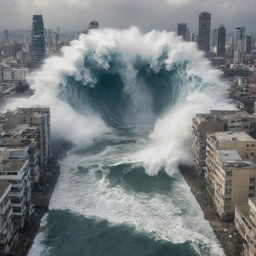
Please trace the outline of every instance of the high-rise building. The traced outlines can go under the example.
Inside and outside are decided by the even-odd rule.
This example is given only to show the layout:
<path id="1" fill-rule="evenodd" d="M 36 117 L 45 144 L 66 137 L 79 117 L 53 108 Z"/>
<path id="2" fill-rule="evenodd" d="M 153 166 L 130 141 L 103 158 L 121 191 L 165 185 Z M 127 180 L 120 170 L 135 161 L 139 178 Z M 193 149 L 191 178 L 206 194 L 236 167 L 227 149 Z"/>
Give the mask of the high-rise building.
<path id="1" fill-rule="evenodd" d="M 235 34 L 234 47 L 234 63 L 238 64 L 242 62 L 245 52 L 245 27 L 237 27 L 236 30 Z"/>
<path id="2" fill-rule="evenodd" d="M 89 24 L 89 30 L 94 29 L 98 29 L 99 28 L 99 24 L 98 21 L 93 20 L 93 22 L 92 20 Z"/>
<path id="3" fill-rule="evenodd" d="M 226 34 L 226 30 L 224 26 L 222 25 L 218 28 L 217 39 L 217 55 L 220 57 L 225 57 L 225 50 Z"/>
<path id="4" fill-rule="evenodd" d="M 218 35 L 218 29 L 213 29 L 212 32 L 211 38 L 211 42 L 212 52 L 215 52 L 216 54 L 217 50 Z"/>
<path id="5" fill-rule="evenodd" d="M 210 40 L 211 22 L 211 14 L 207 12 L 202 12 L 199 16 L 199 33 L 198 46 L 199 50 L 200 50 L 204 51 L 206 55 L 209 55 L 210 49 Z"/>
<path id="6" fill-rule="evenodd" d="M 179 23 L 178 25 L 177 32 L 178 36 L 182 36 L 183 40 L 188 41 L 189 41 L 189 29 L 186 23 Z"/>
<path id="7" fill-rule="evenodd" d="M 246 54 L 251 54 L 252 48 L 252 37 L 250 36 L 246 36 Z"/>
<path id="8" fill-rule="evenodd" d="M 34 15 L 32 21 L 32 38 L 31 53 L 31 57 L 32 65 L 35 67 L 37 67 L 43 60 L 45 56 L 45 33 L 43 19 L 42 15 Z"/>
<path id="9" fill-rule="evenodd" d="M 8 31 L 6 28 L 4 31 L 3 38 L 3 42 L 4 44 L 8 43 L 9 40 Z"/>

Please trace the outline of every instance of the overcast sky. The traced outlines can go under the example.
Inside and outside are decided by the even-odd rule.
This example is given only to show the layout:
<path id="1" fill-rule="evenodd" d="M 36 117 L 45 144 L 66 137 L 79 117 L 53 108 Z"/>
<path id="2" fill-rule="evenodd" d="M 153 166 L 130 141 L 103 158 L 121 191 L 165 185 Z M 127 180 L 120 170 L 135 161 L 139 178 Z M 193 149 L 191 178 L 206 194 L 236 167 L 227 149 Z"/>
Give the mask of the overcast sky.
<path id="1" fill-rule="evenodd" d="M 202 11 L 207 11 L 212 13 L 212 28 L 221 24 L 225 24 L 229 31 L 233 31 L 236 26 L 245 26 L 248 32 L 252 33 L 256 33 L 256 0 L 0 0 L 0 30 L 7 29 L 11 30 L 18 29 L 30 29 L 31 25 L 31 18 L 33 14 L 42 14 L 45 22 L 45 27 L 55 29 L 58 25 L 63 30 L 85 30 L 90 20 L 95 19 L 99 21 L 101 26 L 105 26 L 119 28 L 126 28 L 134 25 L 139 27 L 143 30 L 159 29 L 172 30 L 176 30 L 177 22 L 184 22 L 188 23 L 192 30 L 197 30 L 198 24 L 198 14 Z"/>

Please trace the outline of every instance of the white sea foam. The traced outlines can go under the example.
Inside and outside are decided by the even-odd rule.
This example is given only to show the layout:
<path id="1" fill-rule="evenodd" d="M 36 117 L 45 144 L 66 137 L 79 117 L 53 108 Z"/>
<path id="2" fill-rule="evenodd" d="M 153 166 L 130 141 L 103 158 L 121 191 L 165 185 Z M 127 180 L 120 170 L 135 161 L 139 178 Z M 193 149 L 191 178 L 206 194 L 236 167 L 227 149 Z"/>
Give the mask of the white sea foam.
<path id="1" fill-rule="evenodd" d="M 136 79 L 137 71 L 134 64 L 139 60 L 143 63 L 148 63 L 154 72 L 158 72 L 163 67 L 168 71 L 172 71 L 178 66 L 185 66 L 179 72 L 182 88 L 176 88 L 180 93 L 177 104 L 159 117 L 147 142 L 130 149 L 127 145 L 122 148 L 118 146 L 110 146 L 99 155 L 91 156 L 77 156 L 73 153 L 62 162 L 62 172 L 50 205 L 50 209 L 67 209 L 88 217 L 95 217 L 108 220 L 111 224 L 127 223 L 135 226 L 138 231 L 154 233 L 156 237 L 164 238 L 175 243 L 183 242 L 190 240 L 197 246 L 199 241 L 209 246 L 211 250 L 211 255 L 222 255 L 222 252 L 208 223 L 204 219 L 201 211 L 184 180 L 180 177 L 180 184 L 176 185 L 167 195 L 127 191 L 120 185 L 112 187 L 106 177 L 107 171 L 103 166 L 127 163 L 143 165 L 149 175 L 156 175 L 163 166 L 170 176 L 177 172 L 176 166 L 180 162 L 191 162 L 190 154 L 192 125 L 191 121 L 193 116 L 197 112 L 206 112 L 212 109 L 234 108 L 228 103 L 226 96 L 226 86 L 219 78 L 221 72 L 212 68 L 209 63 L 197 49 L 195 44 L 184 42 L 173 33 L 154 31 L 144 34 L 134 27 L 123 31 L 110 29 L 94 30 L 88 35 L 81 35 L 79 40 L 73 41 L 69 47 L 63 47 L 61 56 L 47 59 L 41 70 L 32 73 L 28 80 L 36 94 L 29 99 L 19 100 L 7 106 L 8 109 L 17 106 L 47 105 L 51 107 L 52 124 L 54 134 L 67 138 L 78 144 L 93 142 L 93 138 L 102 136 L 111 130 L 103 121 L 98 113 L 88 109 L 82 114 L 78 113 L 66 102 L 59 98 L 60 84 L 65 85 L 67 76 L 72 76 L 77 82 L 81 82 L 85 86 L 96 87 L 97 79 L 88 67 L 83 65 L 85 56 L 91 59 L 97 68 L 109 70 L 111 61 L 117 61 L 117 72 L 120 76 L 124 84 L 123 92 L 125 96 L 132 98 L 132 107 L 139 112 L 138 118 L 147 120 L 145 110 L 151 109 L 152 101 L 148 93 Z M 103 176 L 99 180 L 95 174 L 95 169 L 91 168 L 88 175 L 82 178 L 73 169 L 79 165 L 86 166 L 97 164 L 102 167 Z M 35 251 L 41 237 L 37 237 L 31 252 Z M 165 50 L 168 57 L 162 59 Z M 190 209 L 186 213 L 185 206 Z"/>

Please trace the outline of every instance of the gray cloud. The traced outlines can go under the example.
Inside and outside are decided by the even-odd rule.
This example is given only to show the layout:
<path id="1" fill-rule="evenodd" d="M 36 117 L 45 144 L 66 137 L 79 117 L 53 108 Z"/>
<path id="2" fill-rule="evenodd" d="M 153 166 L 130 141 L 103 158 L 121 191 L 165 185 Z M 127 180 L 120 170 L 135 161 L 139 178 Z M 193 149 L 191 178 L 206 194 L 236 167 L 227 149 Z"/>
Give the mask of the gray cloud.
<path id="1" fill-rule="evenodd" d="M 187 22 L 193 30 L 197 30 L 198 22 L 198 14 L 202 11 L 206 10 L 212 13 L 213 26 L 217 26 L 220 24 L 225 24 L 229 30 L 233 30 L 237 26 L 246 26 L 247 30 L 251 33 L 255 32 L 256 17 L 255 13 L 256 7 L 256 0 L 151 0 L 0 0 L 0 29 L 8 28 L 12 29 L 31 28 L 31 15 L 39 13 L 43 14 L 46 28 L 54 28 L 59 26 L 64 30 L 83 30 L 87 27 L 90 20 L 94 19 L 98 20 L 102 26 L 107 26 L 119 28 L 126 28 L 135 25 L 144 30 L 158 29 L 175 30 L 177 22 Z"/>

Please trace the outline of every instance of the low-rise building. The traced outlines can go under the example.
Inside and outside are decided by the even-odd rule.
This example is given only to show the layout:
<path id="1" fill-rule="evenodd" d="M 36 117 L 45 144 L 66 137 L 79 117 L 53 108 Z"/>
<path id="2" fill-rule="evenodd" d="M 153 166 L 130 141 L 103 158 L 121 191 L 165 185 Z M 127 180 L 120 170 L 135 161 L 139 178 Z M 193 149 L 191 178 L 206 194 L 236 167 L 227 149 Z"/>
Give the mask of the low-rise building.
<path id="1" fill-rule="evenodd" d="M 238 231 L 243 238 L 246 242 L 243 246 L 244 250 L 243 251 L 243 255 L 246 256 L 255 256 L 256 254 L 256 199 L 254 198 L 250 198 L 248 203 L 241 204 L 237 204 L 235 210 L 235 224 Z"/>
<path id="2" fill-rule="evenodd" d="M 5 255 L 9 253 L 11 248 L 14 243 L 16 239 L 16 235 L 13 224 L 12 220 L 13 216 L 13 210 L 11 206 L 10 194 L 11 188 L 11 183 L 7 182 L 0 182 L 0 253 L 1 255 Z"/>

